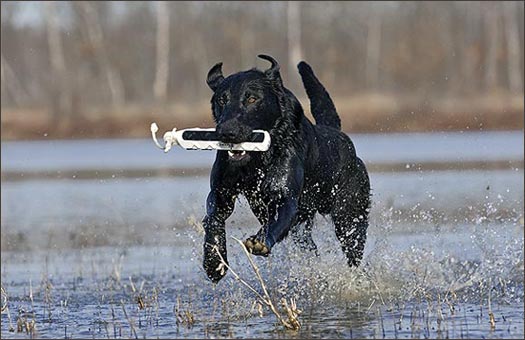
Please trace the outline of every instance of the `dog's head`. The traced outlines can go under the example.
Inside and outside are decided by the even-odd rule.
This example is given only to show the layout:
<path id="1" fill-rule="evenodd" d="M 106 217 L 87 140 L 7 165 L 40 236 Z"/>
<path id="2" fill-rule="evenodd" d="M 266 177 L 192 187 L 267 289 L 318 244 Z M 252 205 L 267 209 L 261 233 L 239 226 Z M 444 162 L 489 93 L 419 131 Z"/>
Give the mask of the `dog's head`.
<path id="1" fill-rule="evenodd" d="M 279 71 L 279 65 L 272 57 L 264 55 L 258 56 L 270 62 L 272 66 L 264 71 L 253 69 L 233 74 L 225 78 L 222 73 L 222 63 L 218 63 L 210 69 L 207 78 L 207 83 L 214 93 L 211 100 L 213 117 L 216 123 L 216 130 L 221 141 L 228 143 L 240 143 L 247 140 L 253 130 L 259 129 L 268 131 L 272 129 L 281 115 L 281 109 L 279 101 L 279 89 L 282 89 L 282 82 Z M 243 152 L 229 152 L 230 161 L 246 163 L 250 157 L 249 153 Z"/>

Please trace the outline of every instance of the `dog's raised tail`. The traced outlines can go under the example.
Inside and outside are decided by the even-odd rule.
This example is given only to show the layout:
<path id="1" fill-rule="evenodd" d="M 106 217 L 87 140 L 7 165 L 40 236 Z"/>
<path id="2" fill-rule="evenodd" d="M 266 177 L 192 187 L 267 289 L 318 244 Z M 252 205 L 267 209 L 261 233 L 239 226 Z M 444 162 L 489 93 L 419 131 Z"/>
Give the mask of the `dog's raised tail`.
<path id="1" fill-rule="evenodd" d="M 341 130 L 341 122 L 332 99 L 324 87 L 315 75 L 311 67 L 306 62 L 302 61 L 298 64 L 298 69 L 302 79 L 303 84 L 310 101 L 311 112 L 317 123 L 315 124 L 329 126 Z"/>

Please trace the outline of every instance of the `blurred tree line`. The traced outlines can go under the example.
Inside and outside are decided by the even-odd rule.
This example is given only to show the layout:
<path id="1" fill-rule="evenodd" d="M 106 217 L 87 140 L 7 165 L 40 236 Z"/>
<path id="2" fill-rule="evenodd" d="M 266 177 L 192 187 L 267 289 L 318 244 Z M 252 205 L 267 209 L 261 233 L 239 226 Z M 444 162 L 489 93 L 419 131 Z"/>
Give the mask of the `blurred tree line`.
<path id="1" fill-rule="evenodd" d="M 163 105 L 167 103 L 209 100 L 210 92 L 205 83 L 207 71 L 216 62 L 223 61 L 225 74 L 257 66 L 264 69 L 267 65 L 256 58 L 257 53 L 271 54 L 280 62 L 285 83 L 302 96 L 296 65 L 301 58 L 308 61 L 334 96 L 346 96 L 366 92 L 420 95 L 440 97 L 493 93 L 523 94 L 524 46 L 524 3 L 520 1 L 498 2 L 320 2 L 47 2 L 23 3 L 25 7 L 31 6 L 37 20 L 32 24 L 21 24 L 18 18 L 22 10 L 22 2 L 1 1 L 1 86 L 2 108 L 45 107 L 57 118 L 69 115 L 80 115 L 91 107 L 108 107 L 115 111 L 127 105 Z"/>

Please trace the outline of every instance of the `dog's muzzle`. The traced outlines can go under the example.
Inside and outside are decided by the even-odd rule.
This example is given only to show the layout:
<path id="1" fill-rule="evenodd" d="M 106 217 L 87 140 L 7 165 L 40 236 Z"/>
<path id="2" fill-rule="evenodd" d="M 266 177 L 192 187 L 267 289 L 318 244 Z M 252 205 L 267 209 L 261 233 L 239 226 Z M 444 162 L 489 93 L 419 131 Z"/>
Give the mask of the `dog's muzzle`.
<path id="1" fill-rule="evenodd" d="M 247 152 L 245 151 L 228 151 L 229 160 L 236 161 L 241 161 L 248 158 L 249 156 Z"/>
<path id="2" fill-rule="evenodd" d="M 226 121 L 217 125 L 216 131 L 220 140 L 225 143 L 240 143 L 248 141 L 248 139 L 252 132 L 252 129 L 248 126 L 242 123 L 238 119 L 234 118 Z"/>
<path id="3" fill-rule="evenodd" d="M 232 143 L 236 144 L 248 141 L 249 137 L 252 133 L 252 129 L 244 124 L 242 124 L 238 119 L 234 118 L 218 125 L 216 129 L 218 136 L 222 142 L 227 143 Z M 236 162 L 246 161 L 250 158 L 249 154 L 245 151 L 228 151 L 229 160 Z"/>

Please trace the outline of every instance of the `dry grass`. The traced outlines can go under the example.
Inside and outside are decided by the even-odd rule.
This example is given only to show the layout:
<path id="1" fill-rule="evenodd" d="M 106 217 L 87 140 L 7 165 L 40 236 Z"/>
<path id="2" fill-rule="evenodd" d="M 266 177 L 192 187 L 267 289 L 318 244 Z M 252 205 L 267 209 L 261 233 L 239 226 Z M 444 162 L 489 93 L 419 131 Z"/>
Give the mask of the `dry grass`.
<path id="1" fill-rule="evenodd" d="M 175 295 L 159 282 L 147 282 L 146 279 L 115 279 L 122 276 L 120 264 L 109 270 L 107 283 L 96 280 L 89 290 L 95 294 L 96 301 L 105 311 L 98 316 L 89 331 L 95 336 L 141 338 L 147 334 L 158 336 L 164 330 L 169 331 L 176 325 L 178 335 L 184 336 L 188 332 L 202 332 L 205 337 L 227 336 L 215 328 L 222 324 L 228 325 L 228 338 L 239 336 L 230 329 L 243 323 L 248 330 L 256 331 L 257 323 L 247 321 L 256 315 L 263 317 L 263 310 L 268 310 L 275 315 L 280 325 L 289 330 L 293 330 L 292 336 L 305 336 L 321 324 L 313 322 L 306 315 L 305 320 L 298 318 L 302 314 L 294 300 L 276 299 L 268 288 L 272 288 L 263 277 L 253 259 L 240 240 L 234 239 L 241 246 L 259 285 L 251 285 L 230 267 L 231 274 L 248 290 L 248 294 L 232 295 L 235 301 L 250 301 L 250 296 L 256 296 L 256 301 L 250 306 L 242 303 L 231 305 L 223 300 L 223 290 L 212 300 L 203 305 L 193 287 L 188 287 L 185 292 L 179 290 Z M 460 335 L 457 326 L 459 321 L 461 336 L 469 337 L 469 328 L 461 329 L 461 323 L 478 332 L 482 329 L 492 332 L 501 332 L 503 325 L 508 324 L 500 311 L 492 311 L 492 278 L 485 279 L 478 287 L 480 305 L 488 307 L 488 313 L 484 314 L 482 309 L 468 312 L 471 319 L 467 319 L 466 309 L 456 295 L 457 283 L 452 283 L 449 290 L 433 290 L 434 285 L 427 278 L 426 272 L 414 271 L 413 279 L 406 280 L 407 290 L 392 298 L 384 288 L 380 277 L 358 270 L 354 276 L 367 282 L 362 283 L 352 282 L 349 289 L 360 291 L 358 284 L 369 290 L 368 295 L 375 298 L 362 310 L 355 313 L 356 319 L 363 315 L 372 317 L 370 329 L 375 327 L 369 337 L 402 337 L 410 334 L 412 338 L 431 337 L 447 338 Z M 62 293 L 50 283 L 45 270 L 40 288 L 34 292 L 36 311 L 33 305 L 33 288 L 30 280 L 27 292 L 31 306 L 23 308 L 23 298 L 18 297 L 18 314 L 15 325 L 10 328 L 31 337 L 37 336 L 37 328 L 45 335 L 50 327 L 63 327 L 65 339 L 82 330 L 72 325 L 56 326 L 62 315 L 69 315 L 67 301 L 61 304 L 62 312 L 56 304 L 47 302 L 59 299 Z M 8 293 L 2 286 L 2 313 L 8 313 Z M 301 301 L 306 310 L 323 307 L 309 298 Z M 226 308 L 222 320 L 214 320 L 218 304 Z M 158 299 L 160 294 L 166 297 L 169 293 L 175 300 Z M 162 312 L 164 321 L 159 327 L 159 308 Z M 349 325 L 341 321 L 341 331 Z M 480 321 L 473 323 L 472 318 L 474 314 Z M 169 317 L 167 311 L 172 309 L 174 313 Z M 340 301 L 353 301 L 335 297 Z M 477 282 L 471 281 L 470 285 L 476 286 Z M 51 311 L 54 317 L 47 319 Z M 109 333 L 112 324 L 114 333 Z M 266 317 L 266 321 L 271 324 L 270 318 Z M 98 332 L 95 325 L 99 325 Z"/>
<path id="2" fill-rule="evenodd" d="M 424 249 L 395 253 L 395 257 L 406 258 L 401 262 L 387 263 L 392 260 L 379 248 L 374 250 L 379 259 L 373 267 L 364 266 L 350 271 L 329 271 L 330 279 L 343 285 L 330 283 L 331 296 L 326 300 L 317 298 L 314 292 L 307 294 L 307 299 L 299 299 L 303 315 L 294 300 L 276 298 L 275 293 L 289 296 L 288 285 L 284 294 L 268 277 L 264 277 L 241 241 L 233 238 L 242 248 L 250 267 L 243 275 L 255 276 L 256 283 L 249 284 L 233 267 L 230 273 L 237 278 L 237 282 L 222 282 L 222 287 L 203 300 L 203 293 L 213 290 L 199 279 L 196 284 L 173 290 L 178 285 L 179 273 L 170 269 L 173 277 L 139 275 L 132 277 L 126 275 L 122 253 L 108 258 L 102 280 L 93 270 L 93 277 L 84 277 L 84 289 L 77 290 L 61 283 L 57 277 L 48 276 L 47 260 L 39 286 L 29 281 L 27 286 L 10 300 L 6 290 L 2 285 L 2 313 L 7 313 L 10 323 L 9 308 L 19 312 L 11 331 L 22 332 L 18 336 L 46 335 L 54 328 L 63 327 L 65 336 L 79 336 L 78 332 L 87 330 L 76 326 L 74 321 L 62 326 L 63 317 L 83 315 L 68 309 L 69 292 L 76 303 L 98 304 L 101 311 L 97 316 L 85 315 L 94 320 L 89 331 L 94 336 L 142 338 L 148 336 L 158 336 L 177 327 L 177 337 L 199 334 L 208 337 L 226 336 L 232 338 L 243 334 L 236 327 L 244 326 L 247 331 L 256 332 L 260 326 L 258 321 L 251 319 L 268 311 L 263 321 L 274 328 L 273 315 L 279 320 L 274 335 L 282 337 L 282 328 L 293 330 L 290 336 L 309 337 L 307 332 L 316 332 L 323 328 L 323 322 L 311 317 L 311 311 L 328 310 L 328 315 L 341 318 L 339 326 L 341 331 L 354 327 L 362 327 L 364 331 L 376 327 L 368 337 L 393 337 L 432 338 L 469 337 L 473 331 L 501 335 L 504 328 L 514 326 L 513 321 L 505 321 L 506 312 L 500 310 L 501 290 L 494 290 L 493 283 L 498 282 L 505 290 L 504 281 L 494 279 L 480 266 L 471 271 L 454 272 L 462 275 L 443 277 L 449 264 L 436 263 L 434 254 Z M 340 314 L 341 309 L 357 304 L 358 312 L 351 314 L 354 318 L 369 317 L 370 326 L 347 322 L 348 314 Z M 192 236 L 203 234 L 202 224 L 192 215 L 187 223 L 193 227 Z M 316 279 L 305 271 L 304 275 L 316 286 L 317 292 L 321 292 Z M 462 300 L 467 295 L 472 298 L 468 309 Z M 89 301 L 79 299 L 87 290 Z M 215 315 L 223 307 L 222 317 L 216 320 Z M 488 250 L 483 252 L 487 256 L 497 256 Z M 221 327 L 228 327 L 227 334 L 221 331 Z M 6 286 L 11 293 L 17 287 Z M 472 304 L 479 301 L 479 310 Z M 197 285 L 204 285 L 199 292 Z M 395 269 L 399 263 L 403 269 Z"/>
<path id="3" fill-rule="evenodd" d="M 9 301 L 7 292 L 3 286 L 2 284 L 1 289 L 1 300 L 2 298 L 1 314 L 6 313 L 8 318 L 8 328 L 9 332 L 14 332 L 14 328 L 12 324 L 12 321 L 9 309 Z"/>
<path id="4" fill-rule="evenodd" d="M 180 324 L 181 325 L 185 325 L 189 327 L 193 326 L 196 320 L 195 319 L 194 312 L 193 314 L 191 303 L 185 308 L 181 307 L 181 301 L 180 296 L 178 296 L 176 306 L 174 306 L 174 310 L 173 311 L 176 318 L 176 324 L 178 328 Z"/>
<path id="5" fill-rule="evenodd" d="M 523 116 L 524 108 L 522 95 L 513 95 L 498 93 L 465 97 L 436 99 L 422 96 L 400 96 L 384 94 L 370 94 L 366 93 L 347 97 L 338 97 L 334 99 L 342 120 L 343 130 L 349 132 L 411 132 L 465 130 L 512 130 L 523 129 L 524 125 Z M 165 107 L 128 105 L 118 111 L 94 109 L 55 121 L 46 109 L 20 109 L 2 108 L 1 120 L 3 140 L 16 139 L 129 138 L 147 138 L 151 121 L 156 121 L 160 126 L 195 127 L 213 126 L 208 99 L 195 103 L 182 103 L 172 104 Z M 307 98 L 299 98 L 305 108 L 305 112 L 309 112 Z"/>
<path id="6" fill-rule="evenodd" d="M 217 270 L 224 271 L 224 268 L 228 268 L 238 282 L 242 284 L 255 294 L 261 304 L 266 305 L 277 318 L 282 325 L 287 329 L 296 331 L 300 329 L 301 327 L 298 317 L 301 312 L 297 307 L 295 300 L 292 299 L 289 305 L 285 298 L 281 298 L 281 304 L 288 318 L 284 317 L 273 302 L 265 283 L 261 275 L 258 267 L 253 260 L 250 253 L 247 249 L 242 241 L 234 237 L 232 237 L 242 248 L 254 272 L 262 290 L 262 294 L 260 293 L 229 266 L 220 253 L 219 249 L 215 245 L 215 249 L 221 261 L 221 266 Z"/>

